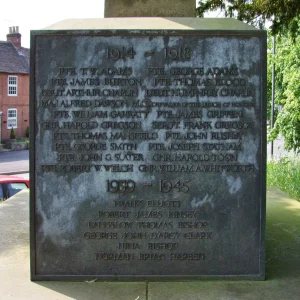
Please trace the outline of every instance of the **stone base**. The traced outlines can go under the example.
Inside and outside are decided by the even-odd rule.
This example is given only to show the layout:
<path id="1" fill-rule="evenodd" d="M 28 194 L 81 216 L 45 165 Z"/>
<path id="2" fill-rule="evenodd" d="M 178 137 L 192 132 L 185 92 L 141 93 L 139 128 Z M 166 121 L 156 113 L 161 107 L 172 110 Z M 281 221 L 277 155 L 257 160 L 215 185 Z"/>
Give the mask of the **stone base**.
<path id="1" fill-rule="evenodd" d="M 126 17 L 196 17 L 196 6 L 194 0 L 166 0 L 162 1 L 158 0 L 110 0 L 105 2 L 105 13 L 104 11 L 105 18 Z"/>
<path id="2" fill-rule="evenodd" d="M 300 268 L 296 267 L 300 263 L 299 252 L 299 244 L 296 237 L 299 233 L 300 223 L 299 217 L 300 209 L 300 203 L 276 189 L 269 189 L 267 196 L 267 225 L 266 229 L 267 249 L 267 280 L 263 282 L 253 281 L 200 281 L 156 282 L 147 284 L 143 282 L 94 282 L 93 280 L 84 282 L 50 282 L 34 283 L 30 281 L 29 260 L 29 223 L 28 212 L 29 190 L 24 190 L 0 204 L 0 223 L 6 225 L 1 228 L 3 238 L 0 244 L 0 263 L 1 267 L 0 280 L 1 299 L 19 300 L 24 299 L 36 300 L 45 299 L 58 299 L 62 300 L 79 299 L 91 300 L 98 299 L 100 294 L 102 300 L 129 300 L 136 299 L 143 300 L 174 299 L 191 300 L 199 299 L 204 300 L 233 299 L 262 299 L 262 294 L 264 300 L 285 299 L 298 299 L 300 292 Z"/>

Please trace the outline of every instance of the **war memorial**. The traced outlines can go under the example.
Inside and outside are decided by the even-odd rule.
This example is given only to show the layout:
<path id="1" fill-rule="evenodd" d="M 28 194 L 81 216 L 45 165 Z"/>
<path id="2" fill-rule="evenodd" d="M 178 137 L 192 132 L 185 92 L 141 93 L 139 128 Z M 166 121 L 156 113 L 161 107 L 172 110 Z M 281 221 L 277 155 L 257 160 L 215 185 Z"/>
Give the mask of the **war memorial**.
<path id="1" fill-rule="evenodd" d="M 181 18 L 176 14 L 165 17 L 130 17 L 112 12 L 114 18 L 83 20 L 68 20 L 41 31 L 32 31 L 31 54 L 31 197 L 30 217 L 31 261 L 31 280 L 165 280 L 214 278 L 265 279 L 265 189 L 266 156 L 265 143 L 266 77 L 266 33 L 234 19 L 207 19 L 193 18 L 189 12 Z"/>

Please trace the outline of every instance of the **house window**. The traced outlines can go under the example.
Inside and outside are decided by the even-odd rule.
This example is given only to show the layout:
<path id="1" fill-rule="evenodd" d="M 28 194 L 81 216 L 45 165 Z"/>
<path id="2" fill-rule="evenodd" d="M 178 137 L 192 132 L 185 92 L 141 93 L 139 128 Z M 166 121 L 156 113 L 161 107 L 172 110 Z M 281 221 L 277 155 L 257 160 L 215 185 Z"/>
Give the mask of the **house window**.
<path id="1" fill-rule="evenodd" d="M 8 76 L 8 95 L 11 96 L 17 96 L 17 78 L 18 80 L 17 76 Z"/>
<path id="2" fill-rule="evenodd" d="M 13 127 L 13 128 L 17 128 L 17 109 L 8 109 L 7 114 L 7 128 L 10 129 Z"/>

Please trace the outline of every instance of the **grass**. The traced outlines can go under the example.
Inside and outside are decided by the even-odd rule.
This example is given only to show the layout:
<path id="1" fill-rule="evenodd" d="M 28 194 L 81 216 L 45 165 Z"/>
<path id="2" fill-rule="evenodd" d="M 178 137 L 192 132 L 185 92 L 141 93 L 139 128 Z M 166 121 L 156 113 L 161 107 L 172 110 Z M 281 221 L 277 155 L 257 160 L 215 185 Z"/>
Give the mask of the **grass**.
<path id="1" fill-rule="evenodd" d="M 300 156 L 295 154 L 290 154 L 290 155 L 283 157 L 278 160 L 272 160 L 268 162 L 267 167 L 267 187 L 276 187 L 288 194 L 290 196 L 300 201 Z"/>

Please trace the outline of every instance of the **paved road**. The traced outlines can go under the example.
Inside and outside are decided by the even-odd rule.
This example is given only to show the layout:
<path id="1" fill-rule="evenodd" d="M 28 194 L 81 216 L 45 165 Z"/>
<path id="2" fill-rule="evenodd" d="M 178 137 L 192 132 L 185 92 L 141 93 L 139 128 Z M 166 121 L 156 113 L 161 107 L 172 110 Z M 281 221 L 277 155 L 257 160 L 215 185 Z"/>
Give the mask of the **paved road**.
<path id="1" fill-rule="evenodd" d="M 28 173 L 29 171 L 29 150 L 23 150 L 21 151 L 8 151 L 0 152 L 0 174 L 11 174 L 24 173 Z"/>

